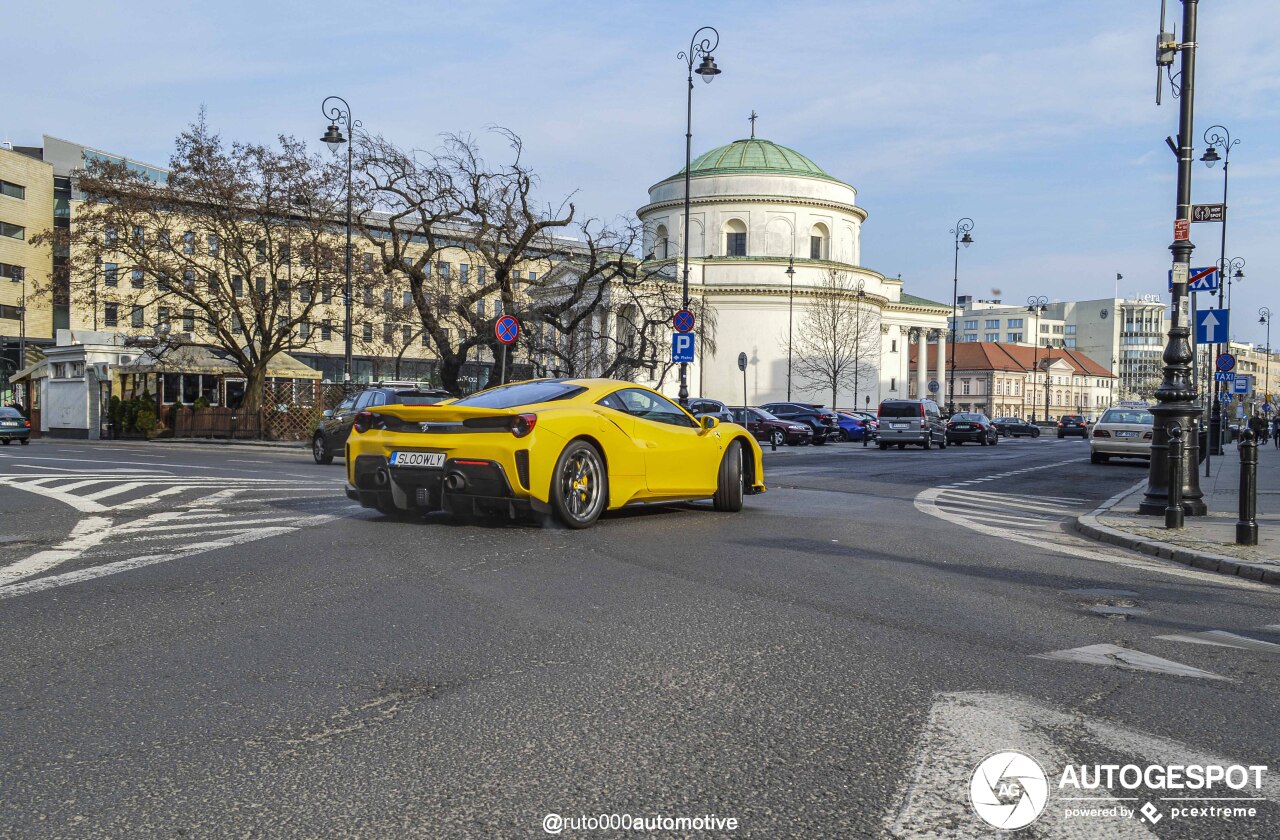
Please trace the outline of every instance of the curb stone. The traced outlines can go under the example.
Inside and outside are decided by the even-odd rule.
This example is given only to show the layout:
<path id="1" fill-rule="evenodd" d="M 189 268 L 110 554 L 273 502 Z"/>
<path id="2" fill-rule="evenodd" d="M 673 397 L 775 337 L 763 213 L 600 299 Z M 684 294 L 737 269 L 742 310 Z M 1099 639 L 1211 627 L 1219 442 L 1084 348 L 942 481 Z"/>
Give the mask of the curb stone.
<path id="1" fill-rule="evenodd" d="M 1094 510 L 1076 518 L 1074 524 L 1076 531 L 1089 538 L 1131 549 L 1150 555 L 1198 568 L 1223 574 L 1241 577 L 1269 584 L 1280 586 L 1280 570 L 1272 569 L 1218 554 L 1190 550 L 1165 542 L 1136 536 L 1127 532 L 1101 524 L 1098 520 L 1099 516 L 1108 512 L 1124 498 L 1145 484 L 1140 482 L 1132 487 L 1115 495 Z"/>

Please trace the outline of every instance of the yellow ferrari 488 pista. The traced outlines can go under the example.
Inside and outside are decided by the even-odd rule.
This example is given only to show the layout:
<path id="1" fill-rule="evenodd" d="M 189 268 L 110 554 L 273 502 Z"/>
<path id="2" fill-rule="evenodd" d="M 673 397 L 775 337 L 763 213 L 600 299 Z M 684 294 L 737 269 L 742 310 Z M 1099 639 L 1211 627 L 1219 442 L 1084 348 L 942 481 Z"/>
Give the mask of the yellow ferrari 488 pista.
<path id="1" fill-rule="evenodd" d="M 630 382 L 604 379 L 539 379 L 509 384 L 434 405 L 386 405 L 359 414 L 346 445 L 347 496 L 391 516 L 444 510 L 460 514 L 491 512 L 514 516 L 523 511 L 553 514 L 572 529 L 591 526 L 603 511 L 640 503 L 711 499 L 717 511 L 739 511 L 745 495 L 764 492 L 762 452 L 751 434 L 743 427 L 707 417 L 700 421 L 661 394 Z"/>

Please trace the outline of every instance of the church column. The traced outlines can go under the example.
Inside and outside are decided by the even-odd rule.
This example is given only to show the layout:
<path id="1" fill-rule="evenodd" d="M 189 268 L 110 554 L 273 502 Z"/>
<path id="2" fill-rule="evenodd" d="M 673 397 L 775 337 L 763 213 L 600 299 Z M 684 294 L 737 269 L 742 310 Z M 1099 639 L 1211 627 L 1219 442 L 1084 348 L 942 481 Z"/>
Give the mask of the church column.
<path id="1" fill-rule="evenodd" d="M 916 395 L 917 400 L 927 398 L 927 373 L 928 361 L 927 330 L 920 328 L 913 330 L 917 343 Z"/>
<path id="2" fill-rule="evenodd" d="M 945 407 L 948 403 L 948 397 L 954 401 L 954 395 L 948 395 L 949 380 L 947 373 L 947 349 L 946 330 L 940 329 L 937 331 L 936 358 L 936 363 L 939 384 L 938 403 Z"/>

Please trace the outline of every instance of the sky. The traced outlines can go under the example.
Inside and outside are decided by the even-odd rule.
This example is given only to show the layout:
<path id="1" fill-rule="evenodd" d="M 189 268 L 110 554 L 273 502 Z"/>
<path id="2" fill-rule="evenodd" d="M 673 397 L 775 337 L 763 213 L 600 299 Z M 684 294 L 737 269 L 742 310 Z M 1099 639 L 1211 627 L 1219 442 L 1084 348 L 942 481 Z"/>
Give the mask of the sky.
<path id="1" fill-rule="evenodd" d="M 701 25 L 719 29 L 718 78 L 693 92 L 693 154 L 748 136 L 750 111 L 758 111 L 757 135 L 797 150 L 858 190 L 858 203 L 870 213 L 862 234 L 863 264 L 889 276 L 901 274 L 909 292 L 949 302 L 952 291 L 955 223 L 972 218 L 974 245 L 959 254 L 959 293 L 1023 304 L 1030 294 L 1066 301 L 1113 295 L 1129 295 L 1165 293 L 1175 206 L 1176 161 L 1163 139 L 1177 132 L 1178 104 L 1165 81 L 1162 106 L 1155 105 L 1154 45 L 1160 0 L 842 0 L 838 2 L 488 2 L 280 0 L 197 2 L 186 0 L 63 0 L 55 4 L 0 0 L 7 37 L 7 83 L 0 95 L 0 139 L 31 146 L 47 134 L 158 164 L 167 163 L 175 137 L 205 106 L 210 124 L 226 138 L 263 143 L 286 133 L 317 143 L 327 124 L 319 105 L 331 93 L 345 97 L 365 129 L 407 148 L 434 148 L 445 133 L 473 133 L 495 161 L 507 151 L 487 129 L 501 125 L 523 137 L 525 160 L 540 174 L 542 200 L 556 206 L 571 193 L 579 214 L 607 220 L 635 214 L 650 186 L 683 167 L 686 67 L 677 57 Z M 1280 120 L 1280 52 L 1271 47 L 1274 0 L 1202 0 L 1199 15 L 1194 138 L 1199 157 L 1206 127 L 1222 123 L 1232 135 L 1227 256 L 1245 258 L 1245 277 L 1232 291 L 1234 338 L 1263 343 L 1259 307 L 1280 311 L 1274 233 L 1280 225 Z M 1220 257 L 1221 224 L 1195 224 L 1193 266 L 1211 265 Z M 1193 202 L 1221 202 L 1224 170 L 1194 163 Z M 1181 29 L 1181 2 L 1170 0 L 1166 29 Z"/>

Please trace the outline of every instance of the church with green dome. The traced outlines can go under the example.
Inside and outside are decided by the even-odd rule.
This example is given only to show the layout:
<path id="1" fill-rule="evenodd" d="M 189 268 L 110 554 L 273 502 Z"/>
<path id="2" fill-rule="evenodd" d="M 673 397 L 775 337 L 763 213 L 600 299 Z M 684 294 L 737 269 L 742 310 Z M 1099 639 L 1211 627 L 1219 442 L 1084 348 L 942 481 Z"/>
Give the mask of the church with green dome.
<path id="1" fill-rule="evenodd" d="M 739 353 L 747 353 L 747 401 L 752 405 L 788 400 L 832 404 L 832 383 L 812 374 L 824 361 L 799 357 L 813 354 L 815 326 L 838 311 L 854 360 L 826 359 L 826 367 L 841 366 L 847 371 L 836 385 L 835 407 L 866 409 L 885 399 L 930 396 L 945 403 L 946 392 L 929 393 L 930 379 L 941 384 L 949 306 L 904 293 L 902 280 L 861 265 L 861 236 L 869 213 L 858 204 L 856 189 L 795 149 L 753 135 L 697 155 L 689 169 L 690 218 L 684 218 L 686 172 L 682 169 L 649 188 L 649 202 L 637 211 L 645 232 L 644 252 L 653 259 L 672 262 L 673 276 L 680 278 L 687 225 L 690 297 L 715 316 L 715 347 L 701 341 L 689 371 L 689 394 L 741 404 L 744 380 L 737 364 Z M 910 382 L 909 343 L 938 363 L 922 367 Z M 668 376 L 652 384 L 674 397 L 679 385 Z"/>

